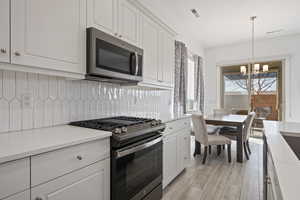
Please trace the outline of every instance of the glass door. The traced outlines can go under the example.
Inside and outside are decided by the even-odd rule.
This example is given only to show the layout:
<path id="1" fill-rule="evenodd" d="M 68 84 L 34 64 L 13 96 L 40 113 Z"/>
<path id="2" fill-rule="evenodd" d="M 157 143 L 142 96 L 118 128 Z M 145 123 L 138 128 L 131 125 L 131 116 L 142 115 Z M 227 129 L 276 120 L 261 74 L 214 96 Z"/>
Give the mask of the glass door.
<path id="1" fill-rule="evenodd" d="M 249 110 L 256 112 L 255 126 L 262 128 L 262 120 L 266 119 L 269 120 L 282 120 L 282 61 L 273 61 L 271 62 L 266 62 L 256 63 L 251 68 L 251 65 L 247 63 L 233 66 L 225 66 L 221 68 L 221 107 L 227 110 L 231 110 L 233 113 L 240 114 L 247 114 Z M 249 73 L 248 69 L 251 69 L 250 74 Z"/>

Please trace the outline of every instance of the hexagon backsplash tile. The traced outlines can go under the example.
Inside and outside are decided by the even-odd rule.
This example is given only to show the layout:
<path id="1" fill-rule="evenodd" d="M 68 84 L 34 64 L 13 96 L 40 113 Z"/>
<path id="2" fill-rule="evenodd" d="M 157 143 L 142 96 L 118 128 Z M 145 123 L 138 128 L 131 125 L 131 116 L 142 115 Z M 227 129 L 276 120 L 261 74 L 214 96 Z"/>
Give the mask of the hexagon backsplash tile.
<path id="1" fill-rule="evenodd" d="M 126 88 L 111 84 L 82 80 L 66 80 L 60 77 L 42 75 L 38 74 L 0 70 L 0 132 L 15 131 L 36 128 L 46 127 L 69 123 L 70 121 L 74 121 L 123 115 L 153 118 L 168 118 L 171 114 L 171 92 L 160 90 L 149 90 L 138 88 Z M 24 95 L 29 95 L 30 104 L 24 102 Z"/>

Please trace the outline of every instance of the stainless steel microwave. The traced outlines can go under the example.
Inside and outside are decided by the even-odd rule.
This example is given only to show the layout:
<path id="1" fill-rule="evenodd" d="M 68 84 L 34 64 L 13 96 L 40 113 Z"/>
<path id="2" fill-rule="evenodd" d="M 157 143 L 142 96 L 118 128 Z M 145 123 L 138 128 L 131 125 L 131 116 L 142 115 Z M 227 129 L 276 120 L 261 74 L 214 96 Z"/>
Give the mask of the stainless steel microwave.
<path id="1" fill-rule="evenodd" d="M 112 82 L 137 82 L 142 81 L 143 69 L 143 50 L 137 47 L 94 28 L 87 28 L 87 73 L 86 77 L 87 79 L 103 81 Z"/>

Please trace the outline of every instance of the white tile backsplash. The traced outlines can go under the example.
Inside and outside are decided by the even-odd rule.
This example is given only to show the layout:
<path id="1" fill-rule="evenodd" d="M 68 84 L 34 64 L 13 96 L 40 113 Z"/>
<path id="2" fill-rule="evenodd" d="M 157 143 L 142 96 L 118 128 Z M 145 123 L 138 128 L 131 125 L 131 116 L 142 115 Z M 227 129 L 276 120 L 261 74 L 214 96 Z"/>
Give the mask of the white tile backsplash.
<path id="1" fill-rule="evenodd" d="M 42 75 L 38 74 L 0 70 L 0 132 L 12 131 L 53 126 L 62 124 L 66 124 L 72 121 L 83 120 L 122 115 L 165 119 L 171 117 L 171 91 L 163 90 L 151 90 L 135 87 L 122 87 L 117 85 L 84 80 L 66 80 L 60 77 Z M 27 100 L 29 96 L 29 103 L 23 101 Z"/>

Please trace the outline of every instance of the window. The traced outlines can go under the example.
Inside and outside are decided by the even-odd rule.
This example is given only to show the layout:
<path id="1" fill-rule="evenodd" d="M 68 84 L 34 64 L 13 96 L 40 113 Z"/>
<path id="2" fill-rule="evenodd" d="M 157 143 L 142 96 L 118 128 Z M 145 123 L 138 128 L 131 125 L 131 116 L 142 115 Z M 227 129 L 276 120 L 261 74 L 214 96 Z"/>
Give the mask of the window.
<path id="1" fill-rule="evenodd" d="M 187 112 L 190 112 L 198 110 L 196 109 L 195 92 L 195 64 L 193 59 L 192 56 L 189 56 L 188 60 L 187 75 L 187 108 Z"/>

